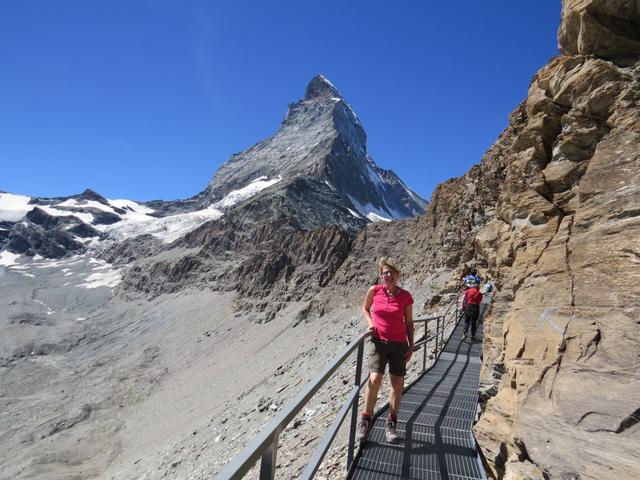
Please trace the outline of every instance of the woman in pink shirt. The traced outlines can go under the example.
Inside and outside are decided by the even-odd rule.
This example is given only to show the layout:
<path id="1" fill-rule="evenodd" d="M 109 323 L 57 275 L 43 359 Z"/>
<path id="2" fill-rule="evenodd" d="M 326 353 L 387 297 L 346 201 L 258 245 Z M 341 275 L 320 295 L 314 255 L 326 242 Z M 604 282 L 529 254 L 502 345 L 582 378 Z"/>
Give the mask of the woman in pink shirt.
<path id="1" fill-rule="evenodd" d="M 369 288 L 364 299 L 363 313 L 369 329 L 373 333 L 372 338 L 373 348 L 369 360 L 370 373 L 365 396 L 365 409 L 361 415 L 357 433 L 359 441 L 365 441 L 372 426 L 372 417 L 378 392 L 388 363 L 391 387 L 389 398 L 389 414 L 386 424 L 386 437 L 389 442 L 396 440 L 397 413 L 399 409 L 404 386 L 404 377 L 406 373 L 406 364 L 412 356 L 414 340 L 414 329 L 412 309 L 413 299 L 410 293 L 397 285 L 401 272 L 387 259 L 383 258 L 379 264 L 379 275 L 384 284 L 378 284 Z"/>

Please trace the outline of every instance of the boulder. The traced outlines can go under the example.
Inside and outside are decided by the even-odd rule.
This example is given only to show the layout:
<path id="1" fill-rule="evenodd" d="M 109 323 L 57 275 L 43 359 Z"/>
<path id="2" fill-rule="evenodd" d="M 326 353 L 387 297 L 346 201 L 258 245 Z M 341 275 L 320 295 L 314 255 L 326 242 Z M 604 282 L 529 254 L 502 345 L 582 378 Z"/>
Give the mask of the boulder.
<path id="1" fill-rule="evenodd" d="M 562 19 L 558 34 L 559 45 L 563 52 L 570 55 L 592 55 L 609 59 L 623 59 L 637 61 L 640 55 L 640 4 L 634 0 L 564 0 L 563 4 Z"/>

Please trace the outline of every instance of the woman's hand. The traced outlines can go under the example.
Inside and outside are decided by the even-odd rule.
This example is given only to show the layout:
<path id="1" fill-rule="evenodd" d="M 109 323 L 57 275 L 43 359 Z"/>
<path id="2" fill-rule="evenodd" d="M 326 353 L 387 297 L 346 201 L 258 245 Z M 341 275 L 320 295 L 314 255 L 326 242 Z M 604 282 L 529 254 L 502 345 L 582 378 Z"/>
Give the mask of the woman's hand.
<path id="1" fill-rule="evenodd" d="M 413 346 L 409 345 L 409 346 L 404 356 L 404 362 L 406 363 L 411 359 L 413 352 Z"/>

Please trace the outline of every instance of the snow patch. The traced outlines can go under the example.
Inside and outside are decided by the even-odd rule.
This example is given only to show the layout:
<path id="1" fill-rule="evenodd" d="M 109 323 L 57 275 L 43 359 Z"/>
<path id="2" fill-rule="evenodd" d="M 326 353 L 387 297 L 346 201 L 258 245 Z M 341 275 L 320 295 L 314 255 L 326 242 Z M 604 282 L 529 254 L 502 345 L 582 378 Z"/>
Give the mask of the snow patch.
<path id="1" fill-rule="evenodd" d="M 154 210 L 148 207 L 139 204 L 133 201 L 124 199 L 119 199 L 113 200 L 109 199 L 108 202 L 115 207 L 137 214 L 148 215 L 154 212 Z"/>
<path id="2" fill-rule="evenodd" d="M 373 222 L 382 221 L 391 221 L 397 218 L 404 218 L 401 216 L 394 217 L 393 214 L 398 212 L 391 212 L 387 210 L 382 210 L 368 203 L 364 205 L 359 202 L 353 197 L 351 195 L 347 195 L 352 204 L 354 205 L 359 213 Z"/>
<path id="3" fill-rule="evenodd" d="M 391 218 L 387 218 L 376 214 L 372 212 L 371 212 L 367 214 L 367 218 L 371 221 L 374 222 L 382 221 L 389 222 L 393 220 Z"/>
<path id="4" fill-rule="evenodd" d="M 386 190 L 387 185 L 386 184 L 377 171 L 374 170 L 371 160 L 368 157 L 367 166 L 367 172 L 370 179 L 379 189 Z"/>
<path id="5" fill-rule="evenodd" d="M 117 240 L 122 240 L 144 234 L 150 234 L 158 238 L 165 243 L 170 243 L 208 221 L 217 219 L 222 216 L 222 212 L 214 208 L 209 208 L 197 211 L 158 218 L 144 215 L 131 217 L 127 216 L 123 221 L 107 226 L 97 226 L 99 229 L 109 233 Z"/>
<path id="6" fill-rule="evenodd" d="M 0 193 L 0 221 L 4 221 L 17 222 L 28 212 L 35 207 L 27 202 L 31 201 L 31 197 L 6 193 Z"/>
<path id="7" fill-rule="evenodd" d="M 83 262 L 83 258 L 78 255 L 59 260 L 52 260 L 44 259 L 40 262 L 36 263 L 35 261 L 32 266 L 43 268 L 57 268 L 64 265 L 64 266 L 71 265 L 75 265 L 79 264 Z"/>
<path id="8" fill-rule="evenodd" d="M 51 315 L 56 312 L 53 310 L 42 301 L 40 300 L 34 299 L 34 302 L 40 304 L 45 310 L 47 315 Z"/>
<path id="9" fill-rule="evenodd" d="M 354 217 L 362 219 L 363 217 L 361 215 L 354 211 L 348 208 L 347 209 Z"/>
<path id="10" fill-rule="evenodd" d="M 69 199 L 54 206 L 58 207 L 67 207 L 88 208 L 92 208 L 100 210 L 111 213 L 115 213 L 114 209 L 102 203 L 94 200 L 85 200 Z"/>
<path id="11" fill-rule="evenodd" d="M 77 286 L 85 287 L 89 289 L 101 287 L 108 287 L 112 288 L 119 284 L 122 278 L 119 271 L 109 268 L 109 270 L 104 272 L 97 272 L 93 273 L 86 277 L 85 282 Z"/>
<path id="12" fill-rule="evenodd" d="M 217 209 L 225 209 L 249 198 L 255 195 L 266 188 L 279 182 L 283 178 L 280 176 L 269 181 L 265 175 L 254 180 L 244 187 L 240 189 L 232 191 L 226 195 L 223 199 L 211 205 L 212 208 Z"/>
<path id="13" fill-rule="evenodd" d="M 44 205 L 35 205 L 39 208 L 43 210 L 48 214 L 52 216 L 74 216 L 78 218 L 85 223 L 92 224 L 94 220 L 94 216 L 90 213 L 78 212 L 71 211 L 58 209 L 54 206 Z"/>
<path id="14" fill-rule="evenodd" d="M 16 259 L 17 260 L 20 256 L 20 255 L 12 253 L 6 250 L 0 252 L 0 266 L 8 267 L 10 266 L 17 265 Z"/>

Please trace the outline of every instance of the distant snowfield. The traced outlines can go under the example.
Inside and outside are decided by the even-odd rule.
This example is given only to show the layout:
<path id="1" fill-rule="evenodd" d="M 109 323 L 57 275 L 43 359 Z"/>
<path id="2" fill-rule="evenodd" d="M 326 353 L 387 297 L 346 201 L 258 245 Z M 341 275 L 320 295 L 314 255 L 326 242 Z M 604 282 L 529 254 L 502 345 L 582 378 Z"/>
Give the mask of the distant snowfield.
<path id="1" fill-rule="evenodd" d="M 113 269 L 107 262 L 102 262 L 102 265 L 94 267 L 94 272 L 85 277 L 83 283 L 78 284 L 78 286 L 90 289 L 101 287 L 107 287 L 112 288 L 118 285 L 122 279 L 119 270 Z"/>
<path id="2" fill-rule="evenodd" d="M 31 200 L 31 197 L 6 193 L 0 193 L 0 221 L 18 222 L 28 211 L 32 210 L 34 206 L 27 203 Z"/>
<path id="3" fill-rule="evenodd" d="M 79 255 L 57 260 L 46 259 L 39 256 L 32 257 L 15 254 L 3 250 L 0 254 L 0 265 L 8 271 L 32 278 L 43 275 L 58 275 L 62 277 L 60 285 L 91 289 L 102 287 L 112 288 L 118 285 L 122 279 L 120 269 L 114 269 L 108 262 L 93 258 L 88 255 Z"/>
<path id="4" fill-rule="evenodd" d="M 279 182 L 283 179 L 280 176 L 269 181 L 265 175 L 254 180 L 244 187 L 240 189 L 232 191 L 221 200 L 211 205 L 212 208 L 217 209 L 225 209 L 249 198 L 255 195 L 266 188 Z"/>
<path id="5" fill-rule="evenodd" d="M 20 256 L 20 255 L 9 252 L 5 250 L 5 251 L 0 252 L 0 266 L 8 267 L 11 266 L 17 265 L 16 259 L 17 260 Z"/>
<path id="6" fill-rule="evenodd" d="M 221 200 L 202 210 L 162 217 L 151 216 L 155 210 L 130 200 L 122 199 L 108 200 L 108 205 L 94 200 L 69 199 L 54 205 L 30 205 L 31 197 L 0 192 L 0 221 L 16 222 L 21 220 L 27 213 L 37 207 L 54 216 L 74 216 L 118 241 L 149 233 L 164 242 L 170 243 L 205 223 L 220 218 L 224 210 L 257 194 L 261 191 L 279 182 L 283 178 L 279 177 L 270 180 L 263 176 L 252 181 L 243 188 L 232 191 Z M 29 277 L 36 277 L 39 273 L 49 275 L 50 269 L 56 269 L 64 279 L 64 286 L 72 286 L 90 289 L 102 287 L 113 288 L 121 282 L 120 270 L 114 269 L 108 263 L 91 257 L 91 253 L 56 260 L 46 259 L 38 255 L 33 257 L 15 254 L 5 250 L 0 253 L 0 266 L 9 271 Z M 118 215 L 123 220 L 109 225 L 94 224 L 94 216 L 90 213 L 68 210 L 78 208 L 90 208 Z M 90 239 L 76 238 L 88 246 L 99 246 L 101 242 L 95 237 Z M 114 209 L 125 210 L 124 214 Z"/>
<path id="7" fill-rule="evenodd" d="M 116 240 L 123 240 L 144 234 L 149 234 L 154 236 L 166 243 L 170 243 L 208 221 L 220 218 L 223 214 L 219 210 L 212 208 L 208 208 L 202 210 L 158 218 L 147 215 L 142 215 L 127 217 L 122 221 L 108 226 L 99 226 L 95 228 L 110 233 Z"/>
<path id="8" fill-rule="evenodd" d="M 68 199 L 55 205 L 39 205 L 29 204 L 31 197 L 0 192 L 0 221 L 17 222 L 36 206 L 53 216 L 73 216 L 120 241 L 140 235 L 150 234 L 167 243 L 172 242 L 207 222 L 221 217 L 224 210 L 257 194 L 261 191 L 281 181 L 282 177 L 272 179 L 262 176 L 252 181 L 243 188 L 232 191 L 222 199 L 207 208 L 197 211 L 162 217 L 152 216 L 154 210 L 130 200 L 122 199 L 108 200 L 109 205 L 93 200 Z M 91 213 L 71 211 L 70 208 L 90 208 L 118 215 L 123 220 L 109 225 L 94 224 L 94 217 Z M 125 210 L 124 214 L 117 212 L 115 208 Z M 82 242 L 87 244 L 86 240 L 78 238 Z M 9 262 L 8 256 L 2 261 Z"/>

